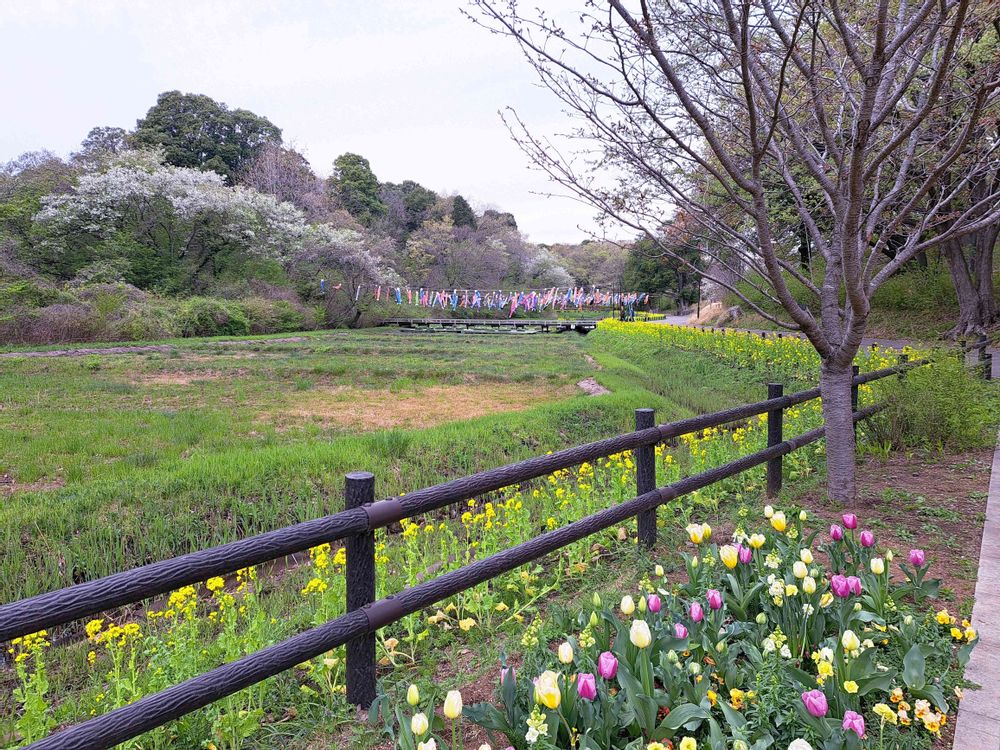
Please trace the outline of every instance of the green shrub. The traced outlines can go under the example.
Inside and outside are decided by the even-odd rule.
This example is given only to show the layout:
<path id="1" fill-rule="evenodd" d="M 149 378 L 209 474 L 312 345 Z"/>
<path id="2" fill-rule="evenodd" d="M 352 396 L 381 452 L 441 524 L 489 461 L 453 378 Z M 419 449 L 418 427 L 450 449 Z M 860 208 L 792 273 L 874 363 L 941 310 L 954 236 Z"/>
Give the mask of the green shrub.
<path id="1" fill-rule="evenodd" d="M 315 327 L 315 319 L 308 309 L 285 300 L 274 300 L 261 297 L 250 297 L 239 301 L 242 306 L 250 322 L 251 332 L 255 334 L 282 333 L 310 329 Z"/>
<path id="2" fill-rule="evenodd" d="M 180 307 L 177 317 L 178 325 L 181 335 L 187 337 L 196 336 L 247 335 L 251 333 L 250 320 L 243 306 L 238 303 L 214 298 L 200 297 L 193 297 L 184 301 Z"/>
<path id="3" fill-rule="evenodd" d="M 957 451 L 990 446 L 994 443 L 999 403 L 994 386 L 984 381 L 973 371 L 968 370 L 955 354 L 936 354 L 929 365 L 913 369 L 902 380 L 888 379 L 877 387 L 888 397 L 889 407 L 867 427 L 877 442 L 888 442 L 897 447 L 916 447 L 939 448 Z"/>

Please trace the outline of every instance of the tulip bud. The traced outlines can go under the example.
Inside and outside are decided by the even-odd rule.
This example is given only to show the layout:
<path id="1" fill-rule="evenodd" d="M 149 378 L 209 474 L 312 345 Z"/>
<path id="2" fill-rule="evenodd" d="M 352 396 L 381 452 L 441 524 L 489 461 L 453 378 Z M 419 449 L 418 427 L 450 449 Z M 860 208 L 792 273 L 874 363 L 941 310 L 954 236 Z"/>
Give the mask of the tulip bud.
<path id="1" fill-rule="evenodd" d="M 805 565 L 810 565 L 814 562 L 814 558 L 812 553 L 809 548 L 805 548 L 799 551 L 799 558 Z"/>
<path id="2" fill-rule="evenodd" d="M 462 696 L 460 692 L 456 690 L 452 690 L 447 693 L 443 709 L 446 717 L 453 720 L 457 719 L 461 716 L 463 708 Z"/>
<path id="3" fill-rule="evenodd" d="M 734 741 L 732 750 L 749 750 L 749 746 L 743 739 L 738 739 Z"/>
<path id="4" fill-rule="evenodd" d="M 664 576 L 664 569 L 661 564 L 657 564 L 654 569 L 655 576 L 662 577 Z"/>
<path id="5" fill-rule="evenodd" d="M 622 598 L 620 605 L 620 610 L 624 615 L 629 616 L 635 611 L 635 604 L 631 596 L 627 595 Z"/>
<path id="6" fill-rule="evenodd" d="M 800 522 L 804 522 L 807 520 L 808 516 L 807 512 L 805 510 L 801 510 L 798 517 Z"/>
<path id="7" fill-rule="evenodd" d="M 800 560 L 794 562 L 793 567 L 793 574 L 796 578 L 801 579 L 805 578 L 808 574 L 808 570 L 806 564 Z"/>
<path id="8" fill-rule="evenodd" d="M 699 558 L 696 556 L 692 558 L 692 563 L 691 561 L 692 568 L 697 568 L 699 565 Z"/>
<path id="9" fill-rule="evenodd" d="M 676 664 L 678 662 L 679 658 L 675 650 L 670 650 L 667 655 L 667 662 Z"/>
<path id="10" fill-rule="evenodd" d="M 429 725 L 428 719 L 424 713 L 416 713 L 411 719 L 411 731 L 416 737 L 420 737 L 428 731 Z"/>
<path id="11" fill-rule="evenodd" d="M 860 640 L 856 634 L 851 630 L 845 630 L 841 638 L 841 642 L 844 649 L 849 652 L 856 651 L 860 648 L 861 644 Z"/>
<path id="12" fill-rule="evenodd" d="M 830 526 L 830 535 L 832 540 L 836 542 L 842 541 L 844 537 L 844 532 L 841 526 L 834 524 Z"/>
<path id="13" fill-rule="evenodd" d="M 913 549 L 909 551 L 908 559 L 911 565 L 918 568 L 923 566 L 926 561 L 926 553 L 921 549 Z"/>
<path id="14" fill-rule="evenodd" d="M 890 549 L 886 551 L 885 556 L 886 561 L 891 562 L 892 562 L 894 555 L 893 551 Z"/>
<path id="15" fill-rule="evenodd" d="M 769 520 L 774 514 L 774 508 L 770 505 L 765 505 L 764 510 L 764 517 Z"/>
<path id="16" fill-rule="evenodd" d="M 640 613 L 645 613 L 647 608 L 647 604 L 645 596 L 641 596 L 638 605 L 638 609 Z"/>
<path id="17" fill-rule="evenodd" d="M 706 598 L 710 608 L 714 611 L 721 609 L 723 602 L 722 594 L 719 590 L 713 589 L 709 589 L 706 594 Z"/>
<path id="18" fill-rule="evenodd" d="M 715 647 L 717 652 L 721 654 L 725 652 L 726 646 L 726 642 L 722 641 L 717 642 Z"/>
<path id="19" fill-rule="evenodd" d="M 597 695 L 596 680 L 593 674 L 589 673 L 579 673 L 577 680 L 577 690 L 579 697 L 585 700 L 592 701 Z"/>
<path id="20" fill-rule="evenodd" d="M 856 602 L 854 606 L 854 610 L 855 612 L 859 612 L 862 610 L 862 606 L 860 602 Z"/>
<path id="21" fill-rule="evenodd" d="M 913 621 L 913 619 L 912 615 L 906 615 L 904 619 L 904 625 L 908 626 L 912 625 Z"/>
<path id="22" fill-rule="evenodd" d="M 731 545 L 725 545 L 719 549 L 719 554 L 720 558 L 726 567 L 731 570 L 735 568 L 739 561 L 739 554 L 737 548 Z"/>
<path id="23" fill-rule="evenodd" d="M 572 663 L 574 656 L 574 652 L 571 644 L 567 641 L 559 645 L 558 652 L 558 657 L 561 663 L 566 664 Z"/>
<path id="24" fill-rule="evenodd" d="M 809 595 L 814 594 L 817 588 L 816 582 L 814 578 L 810 576 L 803 579 L 802 586 L 803 592 Z"/>
<path id="25" fill-rule="evenodd" d="M 655 613 L 653 614 L 659 613 L 662 607 L 662 602 L 659 596 L 655 594 L 651 594 L 648 598 L 647 602 L 647 606 L 650 612 Z"/>
<path id="26" fill-rule="evenodd" d="M 878 576 L 882 575 L 885 571 L 884 559 L 876 557 L 871 560 L 870 564 L 870 568 L 873 574 Z"/>
<path id="27" fill-rule="evenodd" d="M 427 740 L 423 742 L 417 743 L 417 750 L 438 750 L 437 747 L 436 740 L 432 737 Z"/>
<path id="28" fill-rule="evenodd" d="M 867 548 L 874 546 L 875 542 L 874 534 L 869 530 L 863 530 L 860 535 L 860 542 L 862 547 Z"/>
<path id="29" fill-rule="evenodd" d="M 617 673 L 618 667 L 618 660 L 612 653 L 605 651 L 598 658 L 598 672 L 604 679 L 609 680 L 614 679 Z"/>
<path id="30" fill-rule="evenodd" d="M 858 525 L 858 520 L 856 515 L 852 513 L 846 513 L 842 515 L 842 520 L 843 524 L 847 529 L 852 530 L 856 529 Z"/>
<path id="31" fill-rule="evenodd" d="M 691 662 L 688 666 L 688 670 L 691 675 L 696 675 L 700 674 L 701 670 L 701 665 L 697 662 Z"/>
<path id="32" fill-rule="evenodd" d="M 599 619 L 596 613 L 592 611 L 589 619 L 589 623 L 591 627 L 595 627 L 598 625 Z"/>
<path id="33" fill-rule="evenodd" d="M 700 622 L 704 619 L 704 614 L 702 606 L 699 602 L 693 602 L 689 607 L 690 616 L 693 622 Z"/>
<path id="34" fill-rule="evenodd" d="M 765 625 L 767 622 L 767 617 L 766 613 L 762 612 L 756 616 L 755 620 L 758 625 Z"/>
<path id="35" fill-rule="evenodd" d="M 641 649 L 649 646 L 652 641 L 651 633 L 648 624 L 643 620 L 633 620 L 630 631 L 630 639 L 633 644 Z"/>
<path id="36" fill-rule="evenodd" d="M 602 603 L 601 599 L 598 593 L 595 592 L 592 597 L 592 604 L 594 607 L 599 609 L 601 607 Z"/>
<path id="37" fill-rule="evenodd" d="M 419 689 L 415 684 L 411 684 L 408 689 L 406 698 L 407 702 L 410 706 L 415 707 L 419 703 L 420 699 Z"/>

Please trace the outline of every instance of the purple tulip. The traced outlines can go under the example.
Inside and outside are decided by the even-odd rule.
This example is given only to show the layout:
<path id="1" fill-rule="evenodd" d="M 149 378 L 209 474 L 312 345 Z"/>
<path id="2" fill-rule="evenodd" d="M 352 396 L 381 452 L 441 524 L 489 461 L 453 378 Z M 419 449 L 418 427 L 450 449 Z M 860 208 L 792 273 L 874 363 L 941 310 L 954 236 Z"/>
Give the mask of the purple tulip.
<path id="1" fill-rule="evenodd" d="M 675 623 L 674 628 L 674 632 L 676 637 L 682 639 L 688 637 L 688 629 L 681 623 Z"/>
<path id="2" fill-rule="evenodd" d="M 846 577 L 840 574 L 832 576 L 830 583 L 833 594 L 840 598 L 847 598 L 850 594 L 850 586 Z"/>
<path id="3" fill-rule="evenodd" d="M 814 689 L 803 693 L 801 697 L 806 709 L 813 717 L 820 718 L 824 717 L 828 711 L 828 705 L 826 697 L 824 693 L 818 689 Z"/>
<path id="4" fill-rule="evenodd" d="M 579 697 L 589 701 L 593 701 L 597 694 L 596 682 L 594 674 L 588 673 L 580 673 L 577 678 L 577 689 Z"/>
<path id="5" fill-rule="evenodd" d="M 833 541 L 838 542 L 843 540 L 844 536 L 844 532 L 842 527 L 836 524 L 832 524 L 830 528 L 830 535 Z"/>
<path id="6" fill-rule="evenodd" d="M 854 731 L 859 738 L 863 738 L 865 734 L 865 722 L 863 716 L 849 709 L 844 716 L 842 727 L 845 731 Z"/>
<path id="7" fill-rule="evenodd" d="M 908 558 L 911 565 L 918 568 L 924 565 L 926 560 L 925 552 L 921 549 L 912 549 L 909 553 Z"/>
<path id="8" fill-rule="evenodd" d="M 603 679 L 610 680 L 614 679 L 617 673 L 618 667 L 618 660 L 611 652 L 605 651 L 598 657 L 598 672 Z"/>
<path id="9" fill-rule="evenodd" d="M 706 594 L 709 607 L 713 610 L 717 610 L 721 609 L 723 602 L 723 598 L 721 592 L 714 589 L 709 589 Z"/>
<path id="10" fill-rule="evenodd" d="M 647 599 L 647 607 L 649 611 L 653 613 L 657 613 L 661 610 L 662 606 L 662 602 L 659 596 L 655 594 L 651 594 Z"/>
<path id="11" fill-rule="evenodd" d="M 500 674 L 500 681 L 501 685 L 507 680 L 508 674 L 512 680 L 516 680 L 516 669 L 512 666 L 510 667 L 502 667 Z"/>
<path id="12" fill-rule="evenodd" d="M 851 592 L 855 595 L 861 595 L 862 591 L 862 586 L 860 578 L 853 576 L 848 576 L 846 579 Z"/>
<path id="13" fill-rule="evenodd" d="M 743 564 L 748 564 L 751 562 L 753 553 L 752 548 L 743 545 L 739 545 L 738 548 L 739 561 Z"/>
<path id="14" fill-rule="evenodd" d="M 860 538 L 860 542 L 862 547 L 869 548 L 875 545 L 875 538 L 873 533 L 869 530 L 861 531 Z"/>
<path id="15" fill-rule="evenodd" d="M 690 606 L 690 616 L 693 622 L 700 622 L 704 619 L 704 614 L 702 606 L 699 602 L 693 602 Z"/>
<path id="16" fill-rule="evenodd" d="M 842 515 L 842 521 L 844 525 L 848 529 L 853 530 L 857 528 L 858 524 L 858 520 L 856 515 L 852 513 L 846 513 Z"/>

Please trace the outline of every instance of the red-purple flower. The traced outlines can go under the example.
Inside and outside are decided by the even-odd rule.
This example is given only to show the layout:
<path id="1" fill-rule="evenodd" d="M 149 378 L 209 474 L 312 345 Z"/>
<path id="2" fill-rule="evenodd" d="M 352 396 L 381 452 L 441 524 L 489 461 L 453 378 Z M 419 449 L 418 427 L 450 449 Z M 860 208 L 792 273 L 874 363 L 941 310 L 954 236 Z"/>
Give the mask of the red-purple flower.
<path id="1" fill-rule="evenodd" d="M 751 562 L 753 553 L 752 548 L 748 547 L 749 546 L 738 545 L 738 551 L 739 561 L 743 564 L 748 564 Z"/>
<path id="2" fill-rule="evenodd" d="M 850 586 L 846 577 L 840 574 L 833 575 L 830 580 L 831 589 L 834 595 L 840 598 L 847 598 L 850 594 Z"/>
<path id="3" fill-rule="evenodd" d="M 826 697 L 824 693 L 818 689 L 814 689 L 803 693 L 801 697 L 806 709 L 813 717 L 822 718 L 828 713 L 828 705 Z"/>
<path id="4" fill-rule="evenodd" d="M 598 658 L 598 672 L 604 679 L 609 680 L 614 679 L 617 673 L 618 667 L 618 660 L 610 651 L 604 651 Z"/>
<path id="5" fill-rule="evenodd" d="M 911 549 L 908 555 L 909 562 L 915 567 L 920 567 L 924 565 L 926 560 L 925 552 L 921 549 Z"/>
<path id="6" fill-rule="evenodd" d="M 697 623 L 702 621 L 704 617 L 703 606 L 698 602 L 693 602 L 690 606 L 689 610 L 692 621 Z"/>
<path id="7" fill-rule="evenodd" d="M 591 673 L 580 673 L 577 678 L 577 687 L 578 695 L 585 700 L 593 701 L 597 694 L 596 681 L 595 676 Z"/>
<path id="8" fill-rule="evenodd" d="M 653 613 L 657 613 L 661 610 L 662 606 L 661 600 L 659 596 L 655 594 L 651 594 L 647 599 L 647 607 L 649 611 Z"/>
<path id="9" fill-rule="evenodd" d="M 713 589 L 709 589 L 706 594 L 707 601 L 709 606 L 712 610 L 717 610 L 721 609 L 723 602 L 723 598 L 720 591 Z"/>
<path id="10" fill-rule="evenodd" d="M 683 639 L 688 637 L 688 629 L 681 623 L 675 623 L 674 628 L 675 637 Z"/>
<path id="11" fill-rule="evenodd" d="M 848 529 L 853 530 L 857 528 L 858 524 L 858 520 L 856 515 L 852 513 L 846 513 L 842 515 L 842 521 L 844 525 Z"/>
<path id="12" fill-rule="evenodd" d="M 875 545 L 875 538 L 873 533 L 869 530 L 863 530 L 860 535 L 860 542 L 862 547 L 869 548 Z"/>
<path id="13" fill-rule="evenodd" d="M 842 727 L 845 731 L 854 731 L 859 738 L 863 738 L 865 734 L 865 721 L 862 715 L 848 709 L 844 716 Z"/>
<path id="14" fill-rule="evenodd" d="M 501 668 L 500 675 L 500 681 L 501 685 L 505 682 L 508 676 L 509 675 L 512 680 L 516 680 L 516 669 L 512 666 L 508 667 L 506 666 Z"/>
<path id="15" fill-rule="evenodd" d="M 862 586 L 860 578 L 856 576 L 848 576 L 846 579 L 851 592 L 855 595 L 861 595 L 862 591 Z"/>
<path id="16" fill-rule="evenodd" d="M 838 542 L 843 540 L 844 536 L 844 531 L 842 527 L 836 524 L 832 524 L 830 528 L 830 535 L 833 541 Z"/>

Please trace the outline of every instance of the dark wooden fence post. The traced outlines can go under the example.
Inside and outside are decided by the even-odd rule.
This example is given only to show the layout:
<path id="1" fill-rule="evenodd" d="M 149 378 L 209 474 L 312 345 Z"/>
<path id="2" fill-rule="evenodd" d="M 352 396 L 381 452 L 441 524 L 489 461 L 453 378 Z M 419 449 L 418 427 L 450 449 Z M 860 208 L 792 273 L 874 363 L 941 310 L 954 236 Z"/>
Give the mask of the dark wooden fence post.
<path id="1" fill-rule="evenodd" d="M 346 608 L 349 613 L 375 601 L 375 558 L 374 531 L 347 538 L 346 545 Z M 350 703 L 366 708 L 375 700 L 375 632 L 350 641 L 346 645 L 346 680 L 347 698 Z M 374 502 L 374 474 L 367 472 L 351 472 L 345 476 L 345 509 L 349 510 Z"/>
<path id="2" fill-rule="evenodd" d="M 655 445 L 646 445 L 635 449 L 637 495 L 642 495 L 655 489 L 656 485 L 656 468 Z M 639 514 L 637 518 L 638 544 L 647 549 L 652 549 L 655 545 L 657 533 L 656 528 L 656 509 L 654 508 Z M 650 408 L 635 409 L 635 430 L 649 429 L 655 426 L 655 410 Z"/>
<path id="3" fill-rule="evenodd" d="M 771 447 L 780 444 L 783 440 L 783 409 L 776 409 L 767 412 L 767 446 Z M 768 461 L 766 470 L 767 478 L 767 496 L 773 498 L 780 493 L 782 485 L 782 456 Z M 768 383 L 768 399 L 779 398 L 783 396 L 783 385 L 779 383 Z"/>
<path id="4" fill-rule="evenodd" d="M 906 365 L 909 359 L 909 355 L 905 354 L 900 354 L 898 358 L 898 365 L 902 366 Z M 905 370 L 901 370 L 898 375 L 899 380 L 905 380 L 906 374 Z"/>

